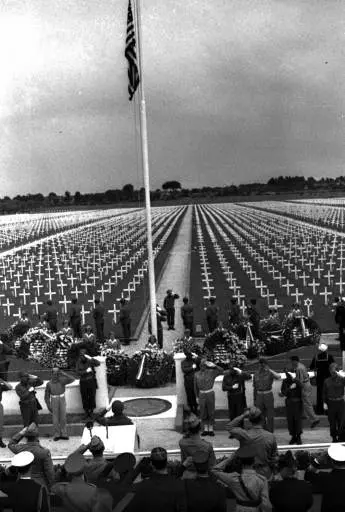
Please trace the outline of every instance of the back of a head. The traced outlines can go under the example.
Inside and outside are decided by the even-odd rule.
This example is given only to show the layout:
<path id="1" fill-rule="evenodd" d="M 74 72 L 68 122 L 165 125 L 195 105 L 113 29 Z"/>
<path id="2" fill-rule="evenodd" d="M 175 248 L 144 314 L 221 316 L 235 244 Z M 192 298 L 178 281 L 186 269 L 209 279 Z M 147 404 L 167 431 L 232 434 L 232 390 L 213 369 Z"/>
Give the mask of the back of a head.
<path id="1" fill-rule="evenodd" d="M 183 303 L 186 304 L 188 304 L 189 300 L 187 297 L 184 297 L 183 299 Z"/>
<path id="2" fill-rule="evenodd" d="M 287 478 L 294 474 L 296 472 L 297 468 L 297 462 L 294 456 L 290 450 L 280 456 L 278 461 L 279 471 L 280 471 L 283 478 Z"/>
<path id="3" fill-rule="evenodd" d="M 151 463 L 154 469 L 158 471 L 163 470 L 167 467 L 168 460 L 167 457 L 167 453 L 165 449 L 161 447 L 156 447 L 151 450 Z"/>

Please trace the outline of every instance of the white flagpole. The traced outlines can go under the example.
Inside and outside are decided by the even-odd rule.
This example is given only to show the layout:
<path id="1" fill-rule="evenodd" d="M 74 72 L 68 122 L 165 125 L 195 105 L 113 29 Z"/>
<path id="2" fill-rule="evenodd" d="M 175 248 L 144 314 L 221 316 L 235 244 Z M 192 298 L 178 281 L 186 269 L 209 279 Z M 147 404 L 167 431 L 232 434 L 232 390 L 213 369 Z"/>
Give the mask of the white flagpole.
<path id="1" fill-rule="evenodd" d="M 148 145 L 146 106 L 144 87 L 144 80 L 142 52 L 141 31 L 140 0 L 134 0 L 135 10 L 134 16 L 136 31 L 138 54 L 139 74 L 140 80 L 139 84 L 140 102 L 140 117 L 142 156 L 145 196 L 147 232 L 148 267 L 150 300 L 150 307 L 152 334 L 157 337 L 156 297 L 155 282 L 155 275 L 152 242 L 151 209 L 150 192 L 149 169 Z"/>

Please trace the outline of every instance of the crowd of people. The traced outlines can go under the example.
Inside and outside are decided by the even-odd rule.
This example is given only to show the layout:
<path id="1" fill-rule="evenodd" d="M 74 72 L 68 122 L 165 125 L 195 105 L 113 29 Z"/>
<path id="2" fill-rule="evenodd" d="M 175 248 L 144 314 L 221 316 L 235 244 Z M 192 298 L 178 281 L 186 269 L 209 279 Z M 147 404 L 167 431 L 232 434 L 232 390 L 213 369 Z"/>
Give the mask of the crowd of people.
<path id="1" fill-rule="evenodd" d="M 340 444 L 333 444 L 327 449 L 332 471 L 320 471 L 318 460 L 309 455 L 305 457 L 303 468 L 290 450 L 279 456 L 275 436 L 265 428 L 265 418 L 258 407 L 251 407 L 227 425 L 230 436 L 239 440 L 239 448 L 230 456 L 217 460 L 212 444 L 202 437 L 202 424 L 200 418 L 191 412 L 185 424 L 185 431 L 179 442 L 180 460 L 170 460 L 166 448 L 159 446 L 153 448 L 149 456 L 137 460 L 133 453 L 123 453 L 111 458 L 106 458 L 104 444 L 99 437 L 93 436 L 87 445 L 81 445 L 68 455 L 63 465 L 54 466 L 50 452 L 40 444 L 39 427 L 33 422 L 11 438 L 9 448 L 15 454 L 9 466 L 0 468 L 0 510 L 12 509 L 18 512 L 47 512 L 53 509 L 69 512 L 143 512 L 226 512 L 231 499 L 237 512 L 307 512 L 312 507 L 315 493 L 322 494 L 322 512 L 331 512 L 344 510 L 345 492 L 342 482 L 345 476 L 345 447 Z M 103 424 L 114 427 L 132 423 L 124 414 L 121 402 L 113 402 L 113 417 L 104 418 L 105 410 L 99 412 L 99 418 L 103 418 Z"/>

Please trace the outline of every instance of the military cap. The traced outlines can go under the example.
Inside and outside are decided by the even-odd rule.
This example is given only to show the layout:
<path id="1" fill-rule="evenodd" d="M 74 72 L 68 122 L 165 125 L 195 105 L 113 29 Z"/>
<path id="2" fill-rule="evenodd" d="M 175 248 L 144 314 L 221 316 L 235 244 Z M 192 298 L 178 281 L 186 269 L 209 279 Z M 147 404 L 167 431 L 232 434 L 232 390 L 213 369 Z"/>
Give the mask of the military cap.
<path id="1" fill-rule="evenodd" d="M 338 444 L 331 444 L 328 449 L 328 454 L 331 459 L 336 462 L 340 462 L 345 463 L 345 446 L 337 443 Z"/>
<path id="2" fill-rule="evenodd" d="M 209 452 L 205 450 L 197 450 L 193 455 L 192 457 L 193 463 L 197 465 L 199 464 L 201 464 L 199 465 L 208 463 L 209 459 Z"/>
<path id="3" fill-rule="evenodd" d="M 34 456 L 31 452 L 27 451 L 23 451 L 17 454 L 12 458 L 11 465 L 15 467 L 23 467 L 27 466 L 33 462 L 34 460 Z"/>
<path id="4" fill-rule="evenodd" d="M 113 465 L 114 470 L 118 472 L 119 473 L 124 473 L 130 470 L 134 467 L 136 463 L 136 459 L 134 455 L 133 454 L 128 452 L 124 452 L 116 457 L 114 460 Z"/>
<path id="5" fill-rule="evenodd" d="M 82 454 L 78 453 L 75 453 L 68 456 L 64 464 L 64 469 L 65 467 L 66 472 L 72 475 L 79 475 L 83 473 L 86 463 L 85 459 Z"/>
<path id="6" fill-rule="evenodd" d="M 104 444 L 102 440 L 97 436 L 93 436 L 91 439 L 90 445 L 89 448 L 91 452 L 94 451 L 99 451 L 103 449 L 104 449 Z"/>
<path id="7" fill-rule="evenodd" d="M 167 292 L 167 294 L 172 293 L 172 289 L 168 289 Z"/>
<path id="8" fill-rule="evenodd" d="M 151 460 L 154 461 L 166 461 L 167 459 L 167 452 L 164 448 L 160 447 L 156 447 L 151 450 Z"/>

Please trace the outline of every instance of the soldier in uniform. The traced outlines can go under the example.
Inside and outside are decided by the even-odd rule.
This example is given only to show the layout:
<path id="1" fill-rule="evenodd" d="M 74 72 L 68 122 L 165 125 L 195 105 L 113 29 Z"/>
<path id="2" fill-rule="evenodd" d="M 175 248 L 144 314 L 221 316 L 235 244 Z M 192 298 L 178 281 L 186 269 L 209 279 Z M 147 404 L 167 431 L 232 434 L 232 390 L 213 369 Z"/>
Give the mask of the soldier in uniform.
<path id="1" fill-rule="evenodd" d="M 330 429 L 330 434 L 334 443 L 339 441 L 340 427 L 341 429 L 344 416 L 344 402 L 345 380 L 345 375 L 340 373 L 336 363 L 332 363 L 330 366 L 330 372 L 331 376 L 325 380 L 324 384 L 323 393 L 324 407 L 328 412 L 328 417 Z"/>
<path id="2" fill-rule="evenodd" d="M 219 308 L 215 303 L 217 298 L 213 297 L 209 297 L 209 304 L 206 309 L 206 318 L 208 329 L 210 333 L 217 329 L 219 321 Z"/>
<path id="3" fill-rule="evenodd" d="M 12 458 L 11 465 L 12 467 L 16 468 L 18 475 L 17 481 L 9 483 L 6 487 L 7 498 L 6 499 L 6 510 L 9 508 L 16 511 L 29 512 L 35 511 L 46 512 L 50 512 L 50 506 L 48 493 L 46 488 L 39 483 L 33 478 L 32 473 L 35 458 L 33 453 L 29 451 L 23 451 L 18 453 Z M 2 500 L 0 500 L 0 509 L 2 510 Z"/>
<path id="4" fill-rule="evenodd" d="M 248 318 L 252 326 L 252 333 L 255 339 L 259 337 L 260 327 L 260 315 L 256 308 L 256 299 L 250 299 L 250 304 L 247 308 L 247 312 Z"/>
<path id="5" fill-rule="evenodd" d="M 48 324 L 49 328 L 52 332 L 57 332 L 57 324 L 58 312 L 56 308 L 53 304 L 51 300 L 48 300 L 46 304 L 47 304 L 47 307 L 45 313 L 45 320 Z"/>
<path id="6" fill-rule="evenodd" d="M 194 319 L 193 306 L 189 303 L 189 299 L 187 297 L 183 297 L 183 305 L 181 308 L 181 316 L 185 330 L 189 329 L 191 336 L 193 336 L 194 323 Z"/>
<path id="7" fill-rule="evenodd" d="M 47 383 L 45 391 L 45 400 L 48 410 L 52 413 L 54 433 L 54 441 L 63 440 L 68 440 L 66 421 L 66 410 L 65 389 L 67 385 L 75 381 L 75 379 L 60 369 L 56 367 L 52 369 L 52 375 L 51 380 Z"/>
<path id="8" fill-rule="evenodd" d="M 86 465 L 86 461 L 82 454 L 74 452 L 66 460 L 64 466 L 66 472 L 71 478 L 71 482 L 63 482 L 54 484 L 52 488 L 52 493 L 60 497 L 63 503 L 63 509 L 67 511 L 74 511 L 79 510 L 85 512 L 92 512 L 97 502 L 98 495 L 96 486 L 85 481 L 84 473 Z"/>
<path id="9" fill-rule="evenodd" d="M 324 410 L 323 405 L 324 402 L 323 397 L 323 388 L 325 380 L 330 377 L 330 365 L 335 361 L 332 355 L 328 353 L 328 346 L 325 344 L 320 344 L 316 356 L 312 360 L 310 367 L 310 371 L 316 371 L 317 398 L 316 409 L 316 413 L 320 415 L 324 414 Z"/>
<path id="10" fill-rule="evenodd" d="M 222 384 L 222 390 L 227 392 L 228 404 L 229 415 L 229 419 L 232 420 L 237 417 L 243 413 L 246 407 L 245 381 L 251 380 L 251 374 L 243 371 L 238 368 L 232 366 L 225 372 Z"/>
<path id="11" fill-rule="evenodd" d="M 116 399 L 108 408 L 102 408 L 99 412 L 95 417 L 95 421 L 102 425 L 109 426 L 134 425 L 131 419 L 123 413 L 124 409 L 124 403 Z M 105 414 L 111 410 L 113 414 L 111 417 L 105 417 Z"/>
<path id="12" fill-rule="evenodd" d="M 72 300 L 72 304 L 71 308 L 69 312 L 70 326 L 72 327 L 73 333 L 74 338 L 82 339 L 81 324 L 81 307 L 78 303 L 77 298 L 73 298 Z"/>
<path id="13" fill-rule="evenodd" d="M 86 463 L 84 470 L 88 482 L 95 484 L 100 476 L 107 465 L 107 461 L 104 457 L 104 451 L 105 447 L 103 441 L 97 436 L 92 436 L 90 443 L 86 445 L 82 444 L 74 453 L 79 453 L 83 455 L 88 449 L 91 453 L 93 458 Z"/>
<path id="14" fill-rule="evenodd" d="M 31 423 L 28 427 L 26 427 L 12 437 L 8 445 L 9 450 L 16 454 L 25 451 L 31 452 L 34 456 L 34 460 L 31 472 L 31 477 L 49 490 L 54 480 L 54 469 L 50 451 L 42 446 L 39 441 L 39 431 L 37 426 L 35 423 Z M 20 444 L 20 441 L 26 436 L 26 442 Z"/>
<path id="15" fill-rule="evenodd" d="M 94 367 L 100 366 L 100 362 L 98 360 L 91 357 L 87 354 L 87 350 L 84 346 L 80 346 L 79 352 L 79 356 L 76 363 L 76 371 L 80 379 L 80 389 L 83 407 L 85 414 L 85 419 L 91 417 L 96 406 L 96 402 L 95 399 L 96 395 L 97 383 L 95 371 Z"/>
<path id="16" fill-rule="evenodd" d="M 254 374 L 253 382 L 254 398 L 255 406 L 260 409 L 265 419 L 265 425 L 270 432 L 274 432 L 274 398 L 272 390 L 272 385 L 274 380 L 280 380 L 281 376 L 270 368 L 266 359 L 260 356 L 259 361 L 259 368 Z"/>
<path id="17" fill-rule="evenodd" d="M 195 392 L 195 374 L 198 369 L 197 359 L 193 357 L 191 351 L 185 348 L 184 353 L 186 357 L 184 361 L 183 360 L 181 366 L 184 376 L 184 385 L 187 399 L 187 403 L 191 411 L 196 414 L 197 412 L 197 402 Z"/>
<path id="18" fill-rule="evenodd" d="M 130 309 L 126 299 L 122 298 L 120 301 L 120 309 L 119 320 L 121 324 L 123 335 L 123 344 L 125 345 L 129 345 L 131 336 L 131 324 Z"/>
<path id="19" fill-rule="evenodd" d="M 236 326 L 240 324 L 240 320 L 241 316 L 240 311 L 240 307 L 238 303 L 238 301 L 234 296 L 231 300 L 231 305 L 229 313 L 229 321 L 230 327 Z"/>
<path id="20" fill-rule="evenodd" d="M 286 371 L 286 378 L 282 381 L 281 394 L 286 397 L 285 402 L 288 427 L 289 433 L 291 437 L 289 444 L 296 444 L 301 445 L 302 443 L 301 437 L 302 431 L 302 421 L 303 405 L 301 391 L 301 386 L 300 382 L 292 377 L 290 373 Z"/>
<path id="21" fill-rule="evenodd" d="M 32 423 L 38 424 L 38 401 L 36 397 L 35 388 L 43 384 L 43 380 L 38 377 L 33 375 L 29 375 L 26 371 L 20 371 L 19 376 L 20 382 L 16 385 L 15 390 L 20 399 L 19 404 L 24 426 L 25 427 Z"/>
<path id="22" fill-rule="evenodd" d="M 175 330 L 175 300 L 179 299 L 179 295 L 175 293 L 170 289 L 168 291 L 167 289 L 167 294 L 164 300 L 163 306 L 165 310 L 167 313 L 167 317 L 168 329 L 171 330 Z"/>
<path id="23" fill-rule="evenodd" d="M 97 341 L 99 342 L 103 342 L 104 340 L 104 315 L 105 311 L 104 306 L 100 303 L 100 299 L 96 298 L 94 302 L 95 306 L 93 310 L 93 316 L 95 324 Z"/>
<path id="24" fill-rule="evenodd" d="M 223 373 L 223 369 L 213 363 L 203 359 L 200 364 L 200 370 L 195 375 L 195 393 L 199 400 L 200 413 L 203 429 L 202 436 L 215 436 L 213 428 L 214 427 L 215 405 L 215 393 L 213 389 L 214 383 L 216 378 Z"/>

